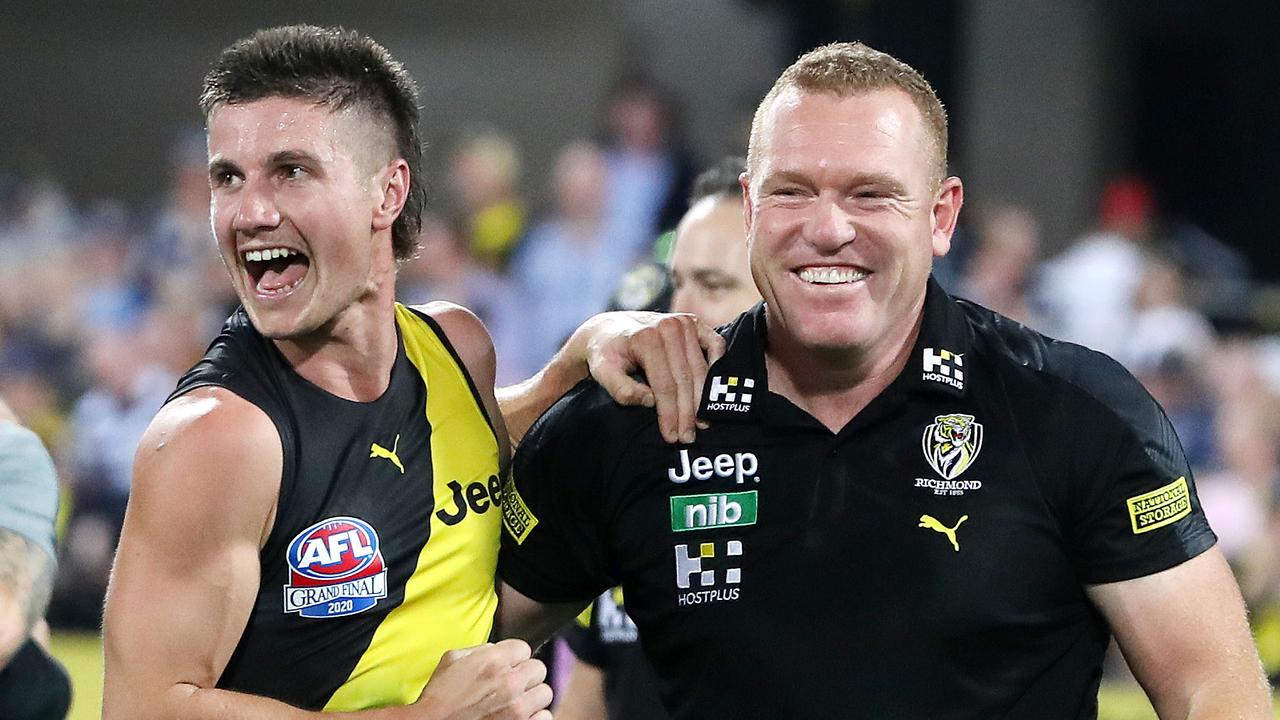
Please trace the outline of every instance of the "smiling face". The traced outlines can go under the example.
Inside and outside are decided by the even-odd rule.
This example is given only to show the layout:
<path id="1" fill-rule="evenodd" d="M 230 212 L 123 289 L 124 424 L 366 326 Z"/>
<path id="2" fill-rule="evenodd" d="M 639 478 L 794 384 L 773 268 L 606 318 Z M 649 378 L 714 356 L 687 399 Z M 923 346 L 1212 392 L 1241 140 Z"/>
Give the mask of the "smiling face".
<path id="1" fill-rule="evenodd" d="M 896 353 L 913 337 L 922 308 L 933 257 L 946 254 L 962 198 L 959 179 L 949 177 L 938 186 L 934 180 L 932 148 L 921 115 L 907 94 L 897 89 L 874 90 L 846 96 L 789 89 L 779 93 L 763 116 L 753 165 L 746 176 L 748 232 L 752 274 L 767 304 L 771 341 L 813 352 L 873 358 Z"/>
<path id="2" fill-rule="evenodd" d="M 392 160 L 387 132 L 354 110 L 334 111 L 305 99 L 270 97 L 255 101 L 218 107 L 209 116 L 208 133 L 212 227 L 223 259 L 239 297 L 255 327 L 270 339 L 299 339 L 322 330 L 395 278 L 389 229 L 403 201 L 394 197 L 399 181 L 408 179 L 403 160 Z"/>

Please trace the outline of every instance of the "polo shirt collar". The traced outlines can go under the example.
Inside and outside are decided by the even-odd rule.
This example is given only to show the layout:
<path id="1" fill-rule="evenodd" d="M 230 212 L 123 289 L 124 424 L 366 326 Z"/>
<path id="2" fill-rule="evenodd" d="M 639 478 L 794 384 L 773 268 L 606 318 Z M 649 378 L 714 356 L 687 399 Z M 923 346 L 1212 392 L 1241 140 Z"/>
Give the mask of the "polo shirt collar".
<path id="1" fill-rule="evenodd" d="M 726 342 L 726 353 L 710 366 L 699 409 L 699 417 L 709 422 L 763 422 L 776 409 L 768 391 L 768 380 L 764 353 L 767 347 L 766 307 L 762 301 L 722 329 Z M 928 282 L 921 329 L 907 365 L 890 387 L 908 392 L 964 397 L 967 385 L 966 373 L 972 372 L 972 364 L 966 365 L 973 342 L 973 334 L 962 309 L 931 276 Z"/>

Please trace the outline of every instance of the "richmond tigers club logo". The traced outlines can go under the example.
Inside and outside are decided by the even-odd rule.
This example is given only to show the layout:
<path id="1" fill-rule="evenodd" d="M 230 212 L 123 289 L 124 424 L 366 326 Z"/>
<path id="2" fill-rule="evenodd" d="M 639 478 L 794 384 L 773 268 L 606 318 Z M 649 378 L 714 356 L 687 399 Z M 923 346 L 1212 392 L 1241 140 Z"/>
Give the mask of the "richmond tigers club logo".
<path id="1" fill-rule="evenodd" d="M 922 448 L 927 461 L 934 470 L 946 480 L 954 479 L 970 467 L 980 452 L 983 439 L 983 425 L 975 421 L 974 415 L 956 413 L 936 416 L 934 423 L 926 427 L 922 439 Z"/>

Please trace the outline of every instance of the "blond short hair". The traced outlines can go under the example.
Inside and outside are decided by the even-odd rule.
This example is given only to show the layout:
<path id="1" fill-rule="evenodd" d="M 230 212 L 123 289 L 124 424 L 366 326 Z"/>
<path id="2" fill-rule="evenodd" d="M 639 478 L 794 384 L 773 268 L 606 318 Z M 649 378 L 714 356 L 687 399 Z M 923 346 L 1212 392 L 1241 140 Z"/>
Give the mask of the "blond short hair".
<path id="1" fill-rule="evenodd" d="M 889 54 L 878 51 L 860 42 L 843 42 L 825 45 L 805 53 L 783 72 L 758 106 L 753 119 L 748 155 L 748 169 L 756 168 L 764 117 L 780 93 L 793 88 L 802 92 L 832 94 L 842 98 L 885 89 L 898 89 L 907 94 L 922 116 L 931 142 L 934 181 L 939 182 L 946 176 L 948 132 L 946 111 L 931 86 L 918 71 Z"/>

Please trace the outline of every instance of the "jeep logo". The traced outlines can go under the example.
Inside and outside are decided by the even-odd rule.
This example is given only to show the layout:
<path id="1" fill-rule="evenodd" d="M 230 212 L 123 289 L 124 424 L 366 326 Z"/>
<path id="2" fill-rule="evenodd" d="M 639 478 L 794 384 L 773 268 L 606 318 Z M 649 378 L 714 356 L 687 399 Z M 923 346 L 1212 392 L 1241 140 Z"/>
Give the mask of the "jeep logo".
<path id="1" fill-rule="evenodd" d="M 758 469 L 757 457 L 752 453 L 719 454 L 713 457 L 699 456 L 691 459 L 687 449 L 681 449 L 679 453 L 679 468 L 669 468 L 668 477 L 673 483 L 682 484 L 690 480 L 707 481 L 713 477 L 726 478 L 734 477 L 737 484 L 743 484 L 747 478 L 759 483 L 760 478 L 755 475 Z"/>
<path id="2" fill-rule="evenodd" d="M 455 511 L 450 513 L 446 507 L 436 511 L 436 517 L 446 525 L 453 526 L 465 519 L 469 509 L 478 514 L 486 512 L 490 507 L 501 503 L 501 488 L 497 475 L 490 475 L 487 481 L 473 481 L 464 488 L 456 479 L 451 481 L 446 485 L 452 492 L 452 498 Z"/>

